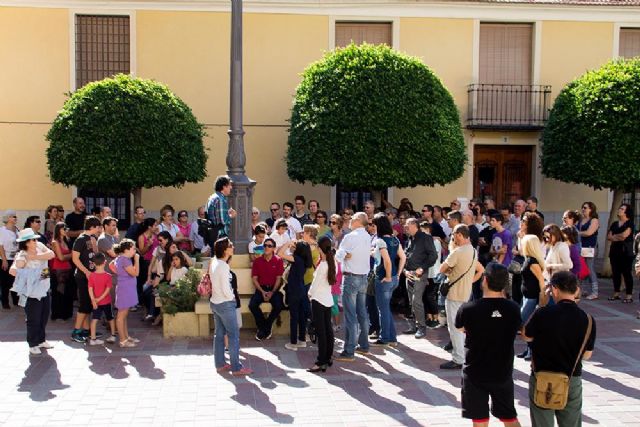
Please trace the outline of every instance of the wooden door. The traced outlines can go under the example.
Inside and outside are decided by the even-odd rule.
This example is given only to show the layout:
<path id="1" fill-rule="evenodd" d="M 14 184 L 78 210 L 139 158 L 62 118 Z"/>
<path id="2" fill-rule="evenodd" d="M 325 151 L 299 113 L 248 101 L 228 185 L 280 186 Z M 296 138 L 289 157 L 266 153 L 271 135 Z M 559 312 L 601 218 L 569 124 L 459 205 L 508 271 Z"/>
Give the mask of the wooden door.
<path id="1" fill-rule="evenodd" d="M 491 197 L 496 201 L 497 207 L 507 203 L 511 205 L 518 199 L 526 199 L 531 193 L 532 158 L 533 146 L 475 146 L 474 151 L 474 183 L 473 196 L 479 198 Z"/>

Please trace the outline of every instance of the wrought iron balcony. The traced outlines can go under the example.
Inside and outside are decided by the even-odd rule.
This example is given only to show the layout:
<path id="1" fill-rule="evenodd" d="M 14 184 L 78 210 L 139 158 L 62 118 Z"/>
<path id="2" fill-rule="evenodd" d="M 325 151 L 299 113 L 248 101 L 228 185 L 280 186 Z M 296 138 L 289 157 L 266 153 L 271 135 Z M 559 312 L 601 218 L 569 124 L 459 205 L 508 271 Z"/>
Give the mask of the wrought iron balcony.
<path id="1" fill-rule="evenodd" d="M 520 130 L 533 131 L 543 129 L 548 117 L 551 86 L 545 85 L 481 84 L 470 84 L 468 88 L 468 109 L 467 128 L 472 129 L 501 130 Z"/>

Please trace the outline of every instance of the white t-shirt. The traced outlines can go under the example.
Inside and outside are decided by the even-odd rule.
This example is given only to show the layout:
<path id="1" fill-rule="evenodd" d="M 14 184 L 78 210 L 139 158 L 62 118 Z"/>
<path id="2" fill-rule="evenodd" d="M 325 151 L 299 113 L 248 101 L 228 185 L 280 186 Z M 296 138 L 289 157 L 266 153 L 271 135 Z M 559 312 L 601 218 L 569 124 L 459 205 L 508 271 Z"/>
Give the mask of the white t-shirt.
<path id="1" fill-rule="evenodd" d="M 292 240 L 288 233 L 279 234 L 276 230 L 270 236 L 270 238 L 274 240 L 276 244 L 276 250 L 279 248 Z"/>
<path id="2" fill-rule="evenodd" d="M 439 239 L 433 239 L 434 245 L 436 250 L 437 256 L 436 260 L 433 266 L 429 268 L 427 278 L 435 278 L 438 273 L 440 272 L 441 264 L 442 247 L 441 243 Z"/>
<path id="3" fill-rule="evenodd" d="M 311 300 L 315 300 L 326 307 L 332 307 L 334 303 L 332 294 L 331 293 L 331 285 L 328 281 L 327 277 L 328 271 L 328 263 L 325 261 L 321 261 L 314 273 L 312 282 L 308 293 Z M 336 270 L 337 272 L 337 265 Z"/>
<path id="4" fill-rule="evenodd" d="M 16 255 L 18 251 L 18 244 L 16 240 L 18 236 L 18 230 L 12 231 L 5 226 L 0 228 L 0 245 L 2 245 L 4 249 L 5 255 L 8 260 L 14 260 Z"/>
<path id="5" fill-rule="evenodd" d="M 175 268 L 171 270 L 171 277 L 170 284 L 173 285 L 179 280 L 183 277 L 185 276 L 188 271 L 189 270 L 185 267 L 180 267 L 182 268 L 176 269 Z"/>
<path id="6" fill-rule="evenodd" d="M 288 228 L 287 232 L 291 240 L 295 239 L 298 233 L 302 233 L 302 227 L 300 223 L 297 219 L 292 216 L 291 216 L 286 220 L 288 227 Z"/>

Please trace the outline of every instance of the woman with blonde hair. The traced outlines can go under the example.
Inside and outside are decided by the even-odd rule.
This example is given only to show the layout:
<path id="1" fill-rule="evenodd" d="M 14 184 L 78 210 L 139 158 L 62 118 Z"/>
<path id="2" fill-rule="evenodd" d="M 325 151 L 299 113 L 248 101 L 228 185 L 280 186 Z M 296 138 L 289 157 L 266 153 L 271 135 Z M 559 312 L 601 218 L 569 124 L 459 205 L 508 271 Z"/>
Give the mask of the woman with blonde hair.
<path id="1" fill-rule="evenodd" d="M 546 305 L 547 300 L 545 292 L 545 282 L 543 272 L 546 266 L 539 239 L 536 235 L 528 234 L 522 237 L 520 241 L 520 252 L 524 258 L 524 262 L 522 270 L 522 282 L 521 289 L 523 297 L 523 302 L 521 310 L 521 315 L 524 325 L 535 310 L 538 305 L 542 306 Z M 529 361 L 531 357 L 530 348 L 528 346 L 525 351 L 517 356 Z"/>

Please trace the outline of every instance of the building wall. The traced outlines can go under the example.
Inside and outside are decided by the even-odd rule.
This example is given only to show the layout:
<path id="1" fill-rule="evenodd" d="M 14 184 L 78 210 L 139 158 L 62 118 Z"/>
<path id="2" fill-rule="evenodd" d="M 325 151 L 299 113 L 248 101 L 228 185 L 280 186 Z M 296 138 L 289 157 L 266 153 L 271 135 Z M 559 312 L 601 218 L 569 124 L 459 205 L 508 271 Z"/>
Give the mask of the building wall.
<path id="1" fill-rule="evenodd" d="M 0 7 L 0 40 L 12 41 L 0 44 L 0 61 L 4 66 L 0 78 L 0 144 L 3 154 L 0 160 L 0 178 L 5 182 L 15 182 L 21 190 L 8 186 L 0 187 L 0 209 L 13 208 L 23 211 L 40 210 L 50 203 L 62 203 L 69 209 L 74 190 L 52 184 L 47 177 L 44 136 L 70 88 L 71 15 L 69 9 Z M 294 92 L 304 68 L 330 48 L 332 21 L 341 13 L 339 8 L 327 8 L 323 13 L 244 13 L 244 93 L 245 145 L 247 153 L 247 175 L 258 181 L 254 204 L 265 211 L 271 201 L 284 201 L 299 193 L 319 200 L 323 208 L 330 208 L 332 193 L 329 187 L 296 184 L 289 181 L 284 160 L 286 151 L 287 125 Z M 225 171 L 228 120 L 230 15 L 227 11 L 199 11 L 153 10 L 147 5 L 135 12 L 135 75 L 162 81 L 191 106 L 198 119 L 207 125 L 206 146 L 209 150 L 208 177 L 205 182 L 179 188 L 143 190 L 143 202 L 151 212 L 166 203 L 191 210 L 203 203 L 211 192 L 215 176 Z M 388 5 L 389 17 L 400 28 L 393 32 L 400 50 L 419 57 L 436 72 L 453 95 L 463 120 L 467 109 L 467 85 L 473 82 L 477 19 L 471 16 L 462 17 L 459 9 L 449 17 L 392 16 L 397 10 Z M 613 56 L 615 22 L 593 22 L 583 11 L 577 16 L 586 17 L 584 22 L 553 19 L 553 8 L 541 8 L 539 14 L 548 18 L 536 23 L 536 31 L 540 31 L 539 83 L 552 85 L 554 97 L 564 84 L 591 68 L 597 67 Z M 462 178 L 447 186 L 431 188 L 393 189 L 393 202 L 407 196 L 417 205 L 424 203 L 447 204 L 453 197 L 470 197 L 472 188 L 473 144 L 538 144 L 539 133 L 465 131 L 469 163 Z M 583 200 L 592 200 L 605 211 L 609 193 L 545 179 L 536 168 L 533 191 L 540 197 L 543 211 L 559 212 L 567 207 L 578 207 Z M 517 7 L 504 6 L 491 8 L 499 19 L 502 12 L 510 21 L 516 19 Z M 424 14 L 428 16 L 430 9 L 424 6 Z M 380 5 L 370 10 L 380 11 Z"/>

